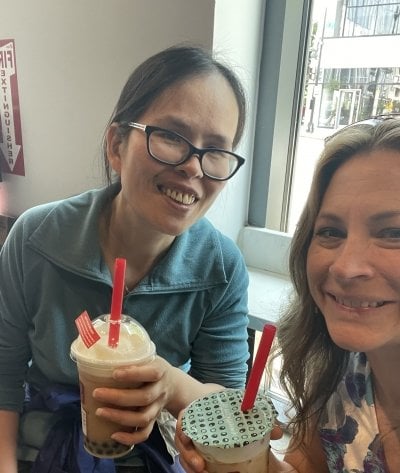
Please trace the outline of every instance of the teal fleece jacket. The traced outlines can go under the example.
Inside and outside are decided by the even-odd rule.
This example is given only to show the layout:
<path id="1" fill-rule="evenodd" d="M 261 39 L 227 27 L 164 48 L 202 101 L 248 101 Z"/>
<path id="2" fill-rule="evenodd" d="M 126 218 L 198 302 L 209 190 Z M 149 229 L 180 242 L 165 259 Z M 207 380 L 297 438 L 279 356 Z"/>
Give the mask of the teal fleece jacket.
<path id="1" fill-rule="evenodd" d="M 64 200 L 38 206 L 27 211 L 17 219 L 0 253 L 0 409 L 22 411 L 24 396 L 24 382 L 27 381 L 38 390 L 55 383 L 78 385 L 76 365 L 70 358 L 70 345 L 77 335 L 74 319 L 86 309 L 92 319 L 110 310 L 112 283 L 110 273 L 103 259 L 99 243 L 98 224 L 100 214 L 105 205 L 119 190 L 114 186 L 93 190 Z M 245 382 L 248 355 L 247 336 L 247 297 L 248 275 L 241 253 L 233 242 L 214 228 L 204 217 L 176 239 L 166 255 L 123 301 L 123 312 L 134 317 L 145 327 L 156 346 L 157 353 L 173 365 L 181 368 L 202 382 L 214 382 L 230 387 L 242 387 Z"/>

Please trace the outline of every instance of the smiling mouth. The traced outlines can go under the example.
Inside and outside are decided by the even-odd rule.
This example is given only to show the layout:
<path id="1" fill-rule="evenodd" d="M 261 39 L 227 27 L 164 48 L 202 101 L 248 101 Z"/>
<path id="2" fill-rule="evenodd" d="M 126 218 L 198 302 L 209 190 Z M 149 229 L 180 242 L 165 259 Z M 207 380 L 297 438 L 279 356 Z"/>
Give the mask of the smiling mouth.
<path id="1" fill-rule="evenodd" d="M 160 187 L 161 192 L 172 200 L 181 204 L 188 205 L 192 205 L 196 200 L 196 198 L 194 194 L 185 193 L 174 189 L 162 187 Z"/>
<path id="2" fill-rule="evenodd" d="M 340 298 L 333 295 L 332 296 L 333 298 L 337 303 L 349 308 L 364 309 L 373 308 L 377 308 L 383 306 L 385 303 L 385 301 L 370 301 L 356 300 L 345 298 Z"/>

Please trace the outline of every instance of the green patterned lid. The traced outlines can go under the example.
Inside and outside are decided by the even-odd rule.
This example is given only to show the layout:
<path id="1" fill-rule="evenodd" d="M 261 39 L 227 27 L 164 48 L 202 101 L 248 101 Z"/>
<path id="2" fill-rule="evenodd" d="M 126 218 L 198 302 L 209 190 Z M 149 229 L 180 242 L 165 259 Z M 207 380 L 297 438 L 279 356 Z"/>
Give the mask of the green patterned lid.
<path id="1" fill-rule="evenodd" d="M 247 411 L 241 411 L 240 407 L 242 402 L 244 390 L 238 389 L 227 389 L 222 391 L 209 394 L 194 401 L 185 409 L 182 420 L 182 429 L 194 442 L 206 446 L 214 446 L 220 448 L 235 448 L 244 446 L 261 439 L 271 432 L 277 413 L 272 403 L 264 393 L 258 393 L 253 408 Z"/>

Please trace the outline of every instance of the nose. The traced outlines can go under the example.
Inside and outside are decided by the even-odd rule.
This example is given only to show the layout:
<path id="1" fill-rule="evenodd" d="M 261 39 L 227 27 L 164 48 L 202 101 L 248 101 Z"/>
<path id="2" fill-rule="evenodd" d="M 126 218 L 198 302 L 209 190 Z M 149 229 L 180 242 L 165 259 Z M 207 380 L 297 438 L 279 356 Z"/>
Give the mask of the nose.
<path id="1" fill-rule="evenodd" d="M 344 240 L 342 245 L 336 250 L 333 260 L 329 268 L 329 271 L 335 278 L 343 280 L 351 280 L 357 278 L 368 278 L 372 277 L 374 273 L 374 269 L 371 263 L 371 255 L 373 250 L 372 245 L 368 242 L 364 242 L 359 239 L 349 237 Z"/>
<path id="2" fill-rule="evenodd" d="M 192 154 L 190 158 L 188 160 L 181 164 L 176 167 L 176 169 L 183 173 L 189 178 L 202 178 L 204 175 L 201 166 L 200 159 L 198 154 Z"/>

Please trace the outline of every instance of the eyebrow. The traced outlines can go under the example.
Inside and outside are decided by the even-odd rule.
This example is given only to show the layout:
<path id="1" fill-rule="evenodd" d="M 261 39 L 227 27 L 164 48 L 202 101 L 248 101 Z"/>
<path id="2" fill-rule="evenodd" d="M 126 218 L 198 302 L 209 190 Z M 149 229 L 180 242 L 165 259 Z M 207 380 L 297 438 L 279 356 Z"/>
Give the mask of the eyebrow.
<path id="1" fill-rule="evenodd" d="M 368 221 L 374 224 L 387 220 L 400 217 L 400 210 L 387 210 L 389 211 L 380 212 L 369 217 Z M 340 223 L 344 220 L 338 216 L 329 212 L 325 212 L 327 213 L 322 213 L 318 215 L 315 221 L 320 220 L 328 220 L 333 223 Z"/>
<path id="2" fill-rule="evenodd" d="M 377 223 L 383 220 L 386 220 L 400 217 L 400 210 L 387 210 L 389 211 L 382 212 L 375 215 L 373 215 L 368 219 L 373 223 Z"/>
<path id="3" fill-rule="evenodd" d="M 326 213 L 322 213 L 318 214 L 315 220 L 315 222 L 318 220 L 322 219 L 324 220 L 328 220 L 332 222 L 336 222 L 338 223 L 342 222 L 342 219 L 333 213 L 325 212 Z"/>

